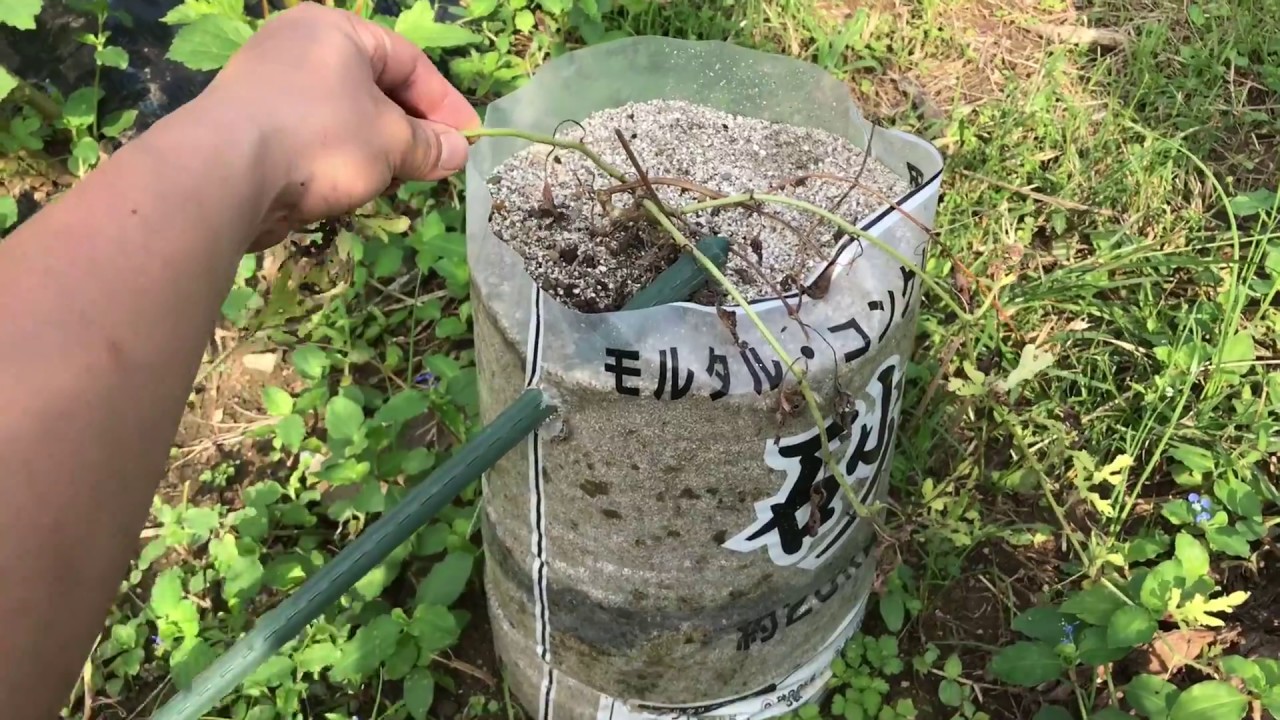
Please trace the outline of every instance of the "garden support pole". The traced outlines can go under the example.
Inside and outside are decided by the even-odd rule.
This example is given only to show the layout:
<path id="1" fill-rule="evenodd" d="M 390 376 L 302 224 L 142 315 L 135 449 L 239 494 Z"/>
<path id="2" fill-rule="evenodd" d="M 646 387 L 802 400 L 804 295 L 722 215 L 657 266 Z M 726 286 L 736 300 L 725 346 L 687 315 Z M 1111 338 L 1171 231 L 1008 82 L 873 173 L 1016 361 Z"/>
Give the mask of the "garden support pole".
<path id="1" fill-rule="evenodd" d="M 427 478 L 284 601 L 261 618 L 252 629 L 216 661 L 194 679 L 191 688 L 176 695 L 151 717 L 155 720 L 198 720 L 225 696 L 325 610 L 454 499 L 463 490 L 524 439 L 556 411 L 541 391 L 533 387 L 525 392 Z"/>
<path id="2" fill-rule="evenodd" d="M 384 515 L 277 607 L 263 616 L 253 629 L 193 680 L 192 687 L 173 696 L 152 718 L 156 720 L 197 720 L 204 714 L 388 556 L 506 454 L 556 412 L 541 390 L 530 388 L 419 485 L 412 489 L 398 505 Z M 682 301 L 705 285 L 708 278 L 690 255 L 682 254 L 673 265 L 637 293 L 625 308 L 638 309 Z M 703 238 L 696 246 L 719 268 L 728 260 L 729 240 L 712 236 Z"/>

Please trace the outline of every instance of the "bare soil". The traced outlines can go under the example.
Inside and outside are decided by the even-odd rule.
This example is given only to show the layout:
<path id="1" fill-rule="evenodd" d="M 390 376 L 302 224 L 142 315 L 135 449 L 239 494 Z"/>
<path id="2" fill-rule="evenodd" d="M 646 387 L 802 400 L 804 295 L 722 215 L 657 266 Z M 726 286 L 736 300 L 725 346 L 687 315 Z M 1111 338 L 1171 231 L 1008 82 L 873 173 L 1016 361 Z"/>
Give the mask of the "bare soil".
<path id="1" fill-rule="evenodd" d="M 638 178 L 637 162 L 663 205 L 669 208 L 751 191 L 776 193 L 811 203 L 855 223 L 905 193 L 907 182 L 842 138 L 826 132 L 735 115 L 684 102 L 656 101 L 627 105 L 594 114 L 582 122 L 582 129 L 565 128 L 564 136 L 578 138 L 629 178 Z M 528 273 L 551 295 L 585 313 L 616 310 L 672 263 L 680 252 L 672 238 L 645 215 L 634 198 L 649 192 L 640 182 L 619 183 L 579 153 L 533 145 L 500 165 L 491 181 L 494 204 L 491 222 L 496 234 L 523 256 Z M 841 240 L 843 235 L 810 213 L 783 205 L 750 208 L 737 205 L 683 215 L 683 232 L 695 241 L 706 235 L 724 235 L 734 246 L 725 273 L 749 300 L 776 295 L 803 285 Z"/>

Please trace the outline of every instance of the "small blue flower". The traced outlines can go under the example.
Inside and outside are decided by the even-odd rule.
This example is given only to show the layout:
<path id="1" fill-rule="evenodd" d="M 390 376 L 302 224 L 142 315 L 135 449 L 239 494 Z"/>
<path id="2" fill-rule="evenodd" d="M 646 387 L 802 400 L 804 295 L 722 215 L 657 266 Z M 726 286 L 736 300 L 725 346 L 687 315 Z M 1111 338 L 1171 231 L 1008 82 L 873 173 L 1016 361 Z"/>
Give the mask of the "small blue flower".
<path id="1" fill-rule="evenodd" d="M 1203 512 L 1198 513 L 1195 520 L 1199 525 L 1211 519 L 1210 513 L 1201 511 Z"/>
<path id="2" fill-rule="evenodd" d="M 1074 634 L 1079 622 L 1073 622 L 1069 623 L 1064 620 L 1062 624 L 1063 632 L 1062 644 L 1074 644 Z"/>
<path id="3" fill-rule="evenodd" d="M 1201 496 L 1197 493 L 1193 492 L 1188 495 L 1188 501 L 1194 505 L 1199 504 L 1201 500 Z"/>
<path id="4" fill-rule="evenodd" d="M 425 385 L 429 387 L 436 385 L 436 378 L 430 371 L 425 371 L 414 377 L 414 383 L 420 385 Z"/>
<path id="5" fill-rule="evenodd" d="M 152 643 L 157 646 L 163 646 L 163 642 L 159 636 L 152 636 L 151 639 Z"/>
<path id="6" fill-rule="evenodd" d="M 1202 497 L 1199 504 L 1202 509 L 1206 511 L 1210 510 L 1212 506 L 1210 501 L 1208 497 Z"/>

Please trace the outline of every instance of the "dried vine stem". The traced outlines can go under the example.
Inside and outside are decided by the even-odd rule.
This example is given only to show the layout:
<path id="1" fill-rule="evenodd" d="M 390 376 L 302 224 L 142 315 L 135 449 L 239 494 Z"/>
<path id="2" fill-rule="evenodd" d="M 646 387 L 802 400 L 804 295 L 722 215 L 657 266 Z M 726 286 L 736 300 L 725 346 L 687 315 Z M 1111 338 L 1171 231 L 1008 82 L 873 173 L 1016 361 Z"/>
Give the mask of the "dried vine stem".
<path id="1" fill-rule="evenodd" d="M 481 128 L 462 131 L 462 135 L 472 141 L 484 137 L 509 137 L 521 139 L 537 144 L 547 145 L 577 151 L 585 156 L 612 178 L 621 183 L 629 182 L 627 176 L 605 160 L 583 143 L 576 141 L 562 139 L 554 136 L 511 129 L 493 128 Z"/>
<path id="2" fill-rule="evenodd" d="M 745 193 L 690 204 L 676 210 L 679 214 L 687 214 L 724 206 L 764 202 L 791 206 L 822 217 L 852 237 L 865 239 L 883 251 L 898 262 L 914 271 L 928 287 L 944 299 L 950 310 L 966 320 L 972 320 L 975 316 L 964 310 L 917 264 L 881 240 L 860 229 L 845 219 L 811 203 L 785 196 L 767 194 Z"/>
<path id="3" fill-rule="evenodd" d="M 817 399 L 805 377 L 805 373 L 793 360 L 735 286 L 719 269 L 713 262 L 697 249 L 695 245 L 685 237 L 656 203 L 644 197 L 640 203 L 684 251 L 691 254 L 707 274 L 723 288 L 733 301 L 737 303 L 771 348 L 791 371 L 818 430 L 824 461 L 828 468 L 844 490 L 854 509 L 862 516 L 870 516 L 869 511 L 859 500 L 833 455 L 826 429 L 826 422 Z"/>

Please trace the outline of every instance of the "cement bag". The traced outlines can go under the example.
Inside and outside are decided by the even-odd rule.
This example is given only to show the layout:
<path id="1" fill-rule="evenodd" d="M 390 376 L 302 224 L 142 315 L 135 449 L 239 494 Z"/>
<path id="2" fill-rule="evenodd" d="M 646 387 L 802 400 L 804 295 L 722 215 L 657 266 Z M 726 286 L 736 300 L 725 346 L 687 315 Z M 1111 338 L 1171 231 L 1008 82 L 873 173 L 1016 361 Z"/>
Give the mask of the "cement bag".
<path id="1" fill-rule="evenodd" d="M 822 463 L 817 428 L 804 408 L 779 421 L 778 396 L 795 385 L 754 327 L 736 307 L 738 345 L 713 307 L 682 303 L 637 311 L 584 314 L 566 307 L 535 287 L 516 253 L 495 236 L 488 222 L 492 199 L 485 181 L 499 164 L 528 143 L 491 137 L 475 145 L 467 170 L 467 235 L 483 421 L 488 422 L 528 386 L 543 388 L 560 406 L 560 416 L 493 468 L 484 480 L 483 526 L 488 604 L 497 649 L 516 697 L 538 718 L 773 717 L 817 695 L 829 675 L 829 663 L 860 624 L 875 568 L 872 524 L 858 518 Z M 546 63 L 525 87 L 487 107 L 486 126 L 550 133 L 563 121 L 634 101 L 683 100 L 738 114 L 822 129 L 844 136 L 910 183 L 895 204 L 928 227 L 934 219 L 943 161 L 928 141 L 866 123 L 842 83 L 810 64 L 720 43 L 634 37 L 576 51 Z M 800 328 L 775 298 L 752 304 L 793 358 L 806 358 L 809 382 L 822 399 L 833 448 L 862 502 L 876 502 L 886 491 L 906 364 L 911 353 L 922 284 L 916 274 L 868 241 L 847 239 L 831 259 L 835 270 L 824 298 L 803 300 Z M 857 224 L 921 266 L 929 239 L 920 227 L 887 204 Z"/>

